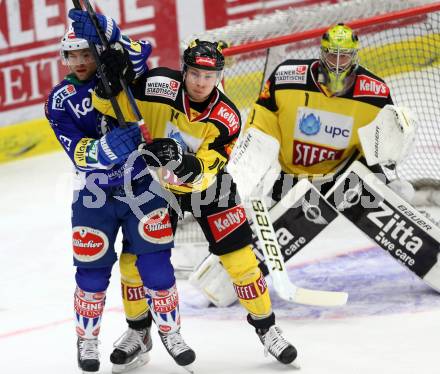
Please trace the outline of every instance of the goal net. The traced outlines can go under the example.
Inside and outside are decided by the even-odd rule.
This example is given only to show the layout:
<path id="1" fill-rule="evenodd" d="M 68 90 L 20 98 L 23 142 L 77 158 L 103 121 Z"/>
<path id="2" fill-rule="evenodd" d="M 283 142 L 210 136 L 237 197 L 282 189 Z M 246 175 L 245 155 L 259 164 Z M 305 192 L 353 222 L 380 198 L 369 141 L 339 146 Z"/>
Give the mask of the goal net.
<path id="1" fill-rule="evenodd" d="M 398 168 L 399 175 L 421 188 L 430 185 L 429 196 L 440 184 L 440 75 L 440 2 L 428 1 L 370 0 L 353 0 L 330 5 L 312 7 L 305 9 L 292 9 L 243 23 L 208 31 L 201 35 L 192 35 L 181 43 L 183 49 L 190 40 L 197 38 L 214 41 L 223 40 L 231 46 L 224 50 L 226 61 L 224 87 L 227 94 L 238 106 L 245 122 L 252 105 L 258 96 L 266 79 L 277 65 L 288 58 L 303 59 L 318 58 L 321 34 L 331 25 L 342 21 L 355 29 L 360 37 L 360 63 L 385 80 L 390 87 L 392 96 L 396 105 L 409 107 L 416 115 L 419 123 L 418 136 L 413 150 L 410 155 Z M 177 233 L 176 241 L 177 245 L 185 241 L 185 237 Z M 187 229 L 197 236 L 197 226 Z"/>

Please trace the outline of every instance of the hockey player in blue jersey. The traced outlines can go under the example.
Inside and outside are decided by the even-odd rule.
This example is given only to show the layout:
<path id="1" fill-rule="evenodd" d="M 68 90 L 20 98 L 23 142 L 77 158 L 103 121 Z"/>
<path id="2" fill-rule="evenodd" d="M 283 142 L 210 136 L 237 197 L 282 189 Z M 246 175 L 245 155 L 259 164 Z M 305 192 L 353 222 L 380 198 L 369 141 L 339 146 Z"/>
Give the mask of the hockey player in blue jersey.
<path id="1" fill-rule="evenodd" d="M 138 125 L 129 125 L 123 128 L 118 127 L 115 121 L 100 114 L 92 107 L 91 94 L 98 81 L 96 73 L 97 68 L 87 41 L 76 37 L 71 28 L 63 38 L 61 44 L 62 57 L 71 72 L 64 80 L 53 88 L 46 103 L 46 115 L 57 138 L 75 166 L 75 186 L 72 207 L 72 230 L 73 260 L 76 267 L 74 302 L 79 367 L 86 373 L 98 371 L 100 366 L 98 344 L 98 336 L 112 267 L 117 258 L 114 246 L 117 233 L 121 228 L 123 233 L 122 252 L 137 255 L 136 267 L 145 286 L 140 290 L 134 290 L 139 298 L 146 297 L 149 304 L 160 305 L 160 313 L 153 313 L 153 317 L 166 348 L 177 363 L 182 366 L 190 365 L 195 359 L 195 352 L 186 345 L 180 334 L 180 320 L 177 293 L 173 268 L 170 261 L 173 236 L 166 200 L 156 193 L 149 193 L 149 199 L 138 206 L 144 215 L 140 217 L 131 210 L 124 189 L 124 178 L 130 180 L 134 195 L 138 196 L 148 191 L 159 191 L 150 175 L 137 176 L 139 171 L 145 169 L 145 162 L 138 156 L 130 168 L 126 168 L 126 160 L 142 141 Z M 120 350 L 112 354 L 113 372 L 121 372 L 142 365 L 148 361 L 148 352 L 152 346 L 150 334 L 151 320 L 131 327 L 118 343 Z M 120 41 L 129 55 L 134 74 L 125 78 L 130 81 L 143 74 L 147 70 L 146 61 L 151 51 L 151 44 L 143 42 L 134 42 L 121 35 L 113 20 L 105 18 L 100 21 L 107 23 L 108 36 L 112 42 Z M 137 343 L 135 352 L 130 351 L 133 341 Z"/>

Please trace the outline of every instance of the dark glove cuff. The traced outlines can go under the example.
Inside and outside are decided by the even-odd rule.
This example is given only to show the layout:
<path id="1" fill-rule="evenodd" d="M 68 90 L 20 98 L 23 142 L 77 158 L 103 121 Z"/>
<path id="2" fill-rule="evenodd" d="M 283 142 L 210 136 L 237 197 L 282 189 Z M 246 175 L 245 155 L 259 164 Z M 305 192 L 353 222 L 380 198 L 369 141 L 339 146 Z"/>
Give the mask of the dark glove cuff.
<path id="1" fill-rule="evenodd" d="M 185 183 L 190 183 L 196 180 L 202 172 L 202 164 L 200 160 L 196 156 L 189 154 L 184 154 L 182 159 L 182 163 L 174 170 L 174 174 L 179 178 L 185 177 L 184 178 Z"/>
<path id="2" fill-rule="evenodd" d="M 98 97 L 105 99 L 109 99 L 110 97 L 114 97 L 118 95 L 122 90 L 122 86 L 119 84 L 113 84 L 109 83 L 110 85 L 110 89 L 111 93 L 109 96 L 106 92 L 103 82 L 100 80 L 97 85 L 95 89 L 95 92 Z"/>

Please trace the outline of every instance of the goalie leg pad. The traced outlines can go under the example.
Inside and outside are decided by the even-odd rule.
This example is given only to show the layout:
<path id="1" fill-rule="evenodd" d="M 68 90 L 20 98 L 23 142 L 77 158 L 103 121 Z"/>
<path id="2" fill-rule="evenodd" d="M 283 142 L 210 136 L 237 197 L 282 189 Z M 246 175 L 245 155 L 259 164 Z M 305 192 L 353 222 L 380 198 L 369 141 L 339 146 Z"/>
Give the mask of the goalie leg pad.
<path id="1" fill-rule="evenodd" d="M 148 306 L 145 297 L 144 287 L 139 273 L 135 264 L 136 264 L 137 256 L 129 253 L 122 253 L 119 262 L 121 277 L 121 282 L 123 301 L 124 310 L 127 320 L 131 320 L 133 321 L 141 319 L 147 315 L 148 311 Z"/>
<path id="2" fill-rule="evenodd" d="M 203 293 L 211 303 L 218 307 L 226 307 L 235 302 L 237 298 L 229 276 L 220 262 L 218 257 L 210 253 L 203 262 L 202 261 L 191 275 L 189 279 L 189 282 Z"/>
<path id="3" fill-rule="evenodd" d="M 259 269 L 257 260 L 250 246 L 247 246 L 239 250 L 220 256 L 221 262 L 232 280 L 236 294 L 240 302 L 249 313 L 257 318 L 263 318 L 268 316 L 272 313 L 270 297 L 265 279 L 260 269 Z"/>
<path id="4" fill-rule="evenodd" d="M 373 173 L 366 167 L 356 160 L 349 168 L 344 176 L 340 178 L 326 196 L 327 200 L 335 205 L 340 212 L 393 257 L 437 291 L 440 291 L 440 229 L 433 223 L 401 198 Z"/>

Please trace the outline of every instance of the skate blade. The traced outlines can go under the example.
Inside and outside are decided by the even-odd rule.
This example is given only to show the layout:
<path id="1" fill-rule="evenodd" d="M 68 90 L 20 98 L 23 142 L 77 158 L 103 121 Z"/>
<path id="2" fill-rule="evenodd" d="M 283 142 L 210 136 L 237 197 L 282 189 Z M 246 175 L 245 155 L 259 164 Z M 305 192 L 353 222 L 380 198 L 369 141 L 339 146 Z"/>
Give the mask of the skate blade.
<path id="1" fill-rule="evenodd" d="M 182 368 L 183 368 L 187 371 L 192 374 L 194 374 L 194 369 L 192 365 L 193 364 L 188 364 L 190 365 L 182 366 Z"/>
<path id="2" fill-rule="evenodd" d="M 300 370 L 301 368 L 300 364 L 295 360 L 296 361 L 294 361 L 290 364 L 289 364 L 292 368 L 296 370 Z"/>
<path id="3" fill-rule="evenodd" d="M 112 373 L 114 374 L 118 374 L 127 372 L 142 366 L 146 364 L 150 361 L 150 357 L 149 352 L 145 352 L 136 357 L 132 362 L 125 364 L 120 365 L 116 364 L 113 364 L 112 369 Z"/>

